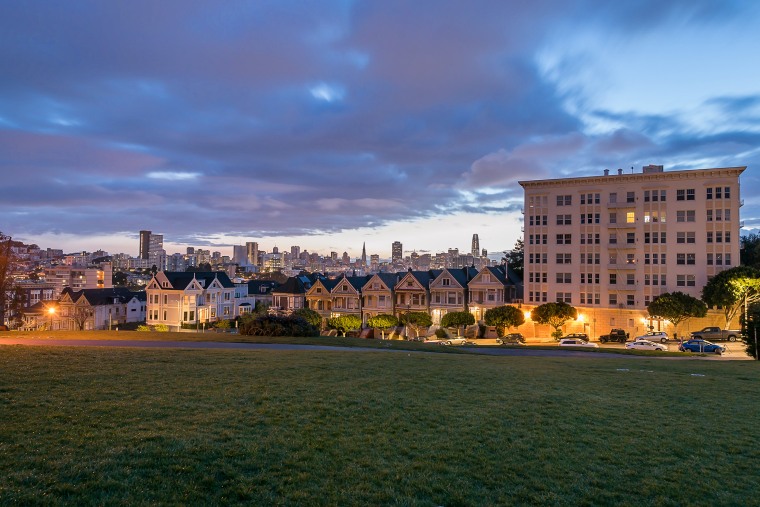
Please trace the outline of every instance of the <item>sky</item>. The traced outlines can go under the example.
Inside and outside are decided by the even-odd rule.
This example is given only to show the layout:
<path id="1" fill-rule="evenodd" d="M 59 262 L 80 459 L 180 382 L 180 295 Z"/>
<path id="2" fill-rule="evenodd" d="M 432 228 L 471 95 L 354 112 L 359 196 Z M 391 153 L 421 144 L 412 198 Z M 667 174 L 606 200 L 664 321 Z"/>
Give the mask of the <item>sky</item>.
<path id="1" fill-rule="evenodd" d="M 255 240 L 264 251 L 296 245 L 311 252 L 360 254 L 364 242 L 368 252 L 389 258 L 392 241 L 401 241 L 406 251 L 437 253 L 454 247 L 469 252 L 472 235 L 478 233 L 481 247 L 493 252 L 511 249 L 521 235 L 523 196 L 518 180 L 600 175 L 605 168 L 641 171 L 643 165 L 658 164 L 669 170 L 748 166 L 741 179 L 745 233 L 760 229 L 760 1 L 664 0 L 403 1 L 291 0 L 256 1 L 134 0 L 127 2 L 66 0 L 0 3 L 0 232 L 43 248 L 137 254 L 140 229 L 162 234 L 169 254 L 192 246 L 232 254 L 232 246 Z"/>

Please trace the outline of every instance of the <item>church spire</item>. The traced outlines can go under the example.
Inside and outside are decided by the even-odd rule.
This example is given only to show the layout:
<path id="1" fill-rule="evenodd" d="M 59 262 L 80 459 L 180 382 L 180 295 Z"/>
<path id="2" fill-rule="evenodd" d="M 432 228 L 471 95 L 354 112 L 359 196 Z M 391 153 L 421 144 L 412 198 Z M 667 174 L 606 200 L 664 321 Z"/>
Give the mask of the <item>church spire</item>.
<path id="1" fill-rule="evenodd" d="M 362 267 L 366 267 L 367 266 L 366 249 L 366 242 L 363 243 L 361 261 Z"/>

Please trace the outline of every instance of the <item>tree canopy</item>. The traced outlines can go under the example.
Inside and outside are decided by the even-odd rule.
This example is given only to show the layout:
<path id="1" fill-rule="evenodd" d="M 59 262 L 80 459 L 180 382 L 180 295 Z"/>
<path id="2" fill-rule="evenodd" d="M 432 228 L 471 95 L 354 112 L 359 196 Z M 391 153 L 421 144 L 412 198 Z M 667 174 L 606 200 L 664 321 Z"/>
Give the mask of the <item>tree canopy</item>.
<path id="1" fill-rule="evenodd" d="M 379 314 L 369 318 L 367 322 L 368 325 L 373 328 L 380 329 L 382 334 L 382 338 L 385 339 L 384 333 L 386 329 L 397 326 L 399 324 L 399 320 L 396 316 L 389 314 Z"/>
<path id="2" fill-rule="evenodd" d="M 702 300 L 710 306 L 719 306 L 723 307 L 726 329 L 733 320 L 745 305 L 750 305 L 760 300 L 760 269 L 747 266 L 738 266 L 719 273 L 712 278 L 702 290 Z"/>
<path id="3" fill-rule="evenodd" d="M 344 315 L 328 319 L 327 323 L 329 328 L 335 329 L 342 333 L 344 337 L 348 331 L 359 329 L 362 324 L 362 319 L 356 315 Z"/>
<path id="4" fill-rule="evenodd" d="M 318 329 L 321 328 L 322 322 L 322 316 L 316 311 L 312 309 L 308 308 L 301 308 L 294 311 L 293 314 L 294 316 L 303 318 L 305 320 L 311 325 L 317 327 Z"/>
<path id="5" fill-rule="evenodd" d="M 519 326 L 523 324 L 525 320 L 523 312 L 519 309 L 513 306 L 505 305 L 500 307 L 489 309 L 485 312 L 484 319 L 486 325 L 497 327 L 497 333 L 499 337 L 504 336 L 509 328 Z"/>
<path id="6" fill-rule="evenodd" d="M 505 256 L 502 260 L 503 262 L 522 279 L 524 275 L 524 240 L 521 238 L 516 241 L 514 248 L 511 251 L 505 252 Z"/>
<path id="7" fill-rule="evenodd" d="M 573 320 L 577 318 L 577 310 L 572 306 L 563 302 L 552 302 L 545 303 L 533 309 L 531 313 L 531 319 L 540 324 L 547 324 L 554 328 L 553 337 L 558 340 L 562 335 L 560 328 L 563 325 L 569 320 Z"/>
<path id="8" fill-rule="evenodd" d="M 400 320 L 401 322 L 415 333 L 415 337 L 419 337 L 420 328 L 432 326 L 432 320 L 430 316 L 427 312 L 408 312 L 401 315 Z"/>
<path id="9" fill-rule="evenodd" d="M 741 265 L 760 269 L 760 234 L 752 233 L 741 237 L 740 244 L 741 245 L 740 256 Z"/>
<path id="10" fill-rule="evenodd" d="M 461 311 L 459 312 L 451 312 L 447 313 L 442 317 L 441 322 L 441 326 L 446 327 L 454 327 L 471 325 L 475 323 L 475 319 L 473 315 L 468 312 Z"/>
<path id="11" fill-rule="evenodd" d="M 704 302 L 685 293 L 679 291 L 670 293 L 664 293 L 655 298 L 648 306 L 648 313 L 653 317 L 666 319 L 672 322 L 675 331 L 679 324 L 693 317 L 704 317 L 707 312 L 707 307 Z"/>

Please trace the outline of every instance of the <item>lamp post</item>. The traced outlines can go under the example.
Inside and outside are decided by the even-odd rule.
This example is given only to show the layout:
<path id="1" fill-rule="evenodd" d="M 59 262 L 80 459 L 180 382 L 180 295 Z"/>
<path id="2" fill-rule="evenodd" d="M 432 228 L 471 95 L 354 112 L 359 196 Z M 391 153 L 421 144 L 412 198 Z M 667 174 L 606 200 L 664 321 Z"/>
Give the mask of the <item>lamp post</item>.
<path id="1" fill-rule="evenodd" d="M 49 324 L 49 330 L 52 330 L 53 328 L 53 318 L 55 314 L 55 308 L 53 307 L 49 307 L 48 309 L 49 319 L 50 317 Z"/>

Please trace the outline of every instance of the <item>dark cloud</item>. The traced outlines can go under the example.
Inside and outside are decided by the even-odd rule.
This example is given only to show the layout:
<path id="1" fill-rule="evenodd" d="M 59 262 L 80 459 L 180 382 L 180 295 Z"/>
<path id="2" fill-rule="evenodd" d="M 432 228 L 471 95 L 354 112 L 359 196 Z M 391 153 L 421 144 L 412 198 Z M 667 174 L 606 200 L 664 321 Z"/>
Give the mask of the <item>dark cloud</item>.
<path id="1" fill-rule="evenodd" d="M 704 103 L 728 125 L 719 132 L 695 130 L 684 118 L 667 115 L 601 110 L 588 101 L 582 112 L 568 107 L 568 93 L 537 69 L 536 55 L 563 26 L 588 26 L 631 36 L 672 22 L 705 24 L 737 15 L 741 3 L 701 1 L 611 3 L 591 0 L 569 4 L 555 0 L 528 2 L 344 2 L 242 2 L 178 1 L 113 3 L 93 1 L 5 3 L 0 7 L 0 165 L 4 230 L 20 236 L 47 233 L 104 234 L 149 228 L 200 244 L 221 233 L 251 237 L 324 233 L 458 212 L 510 213 L 522 206 L 518 180 L 601 172 L 602 168 L 708 159 L 735 166 L 757 161 L 757 119 L 758 95 L 728 97 L 718 94 Z M 558 69 L 569 74 L 581 70 L 583 60 Z M 589 129 L 590 121 L 612 125 L 606 131 Z M 741 127 L 731 128 L 730 114 L 743 119 Z"/>

